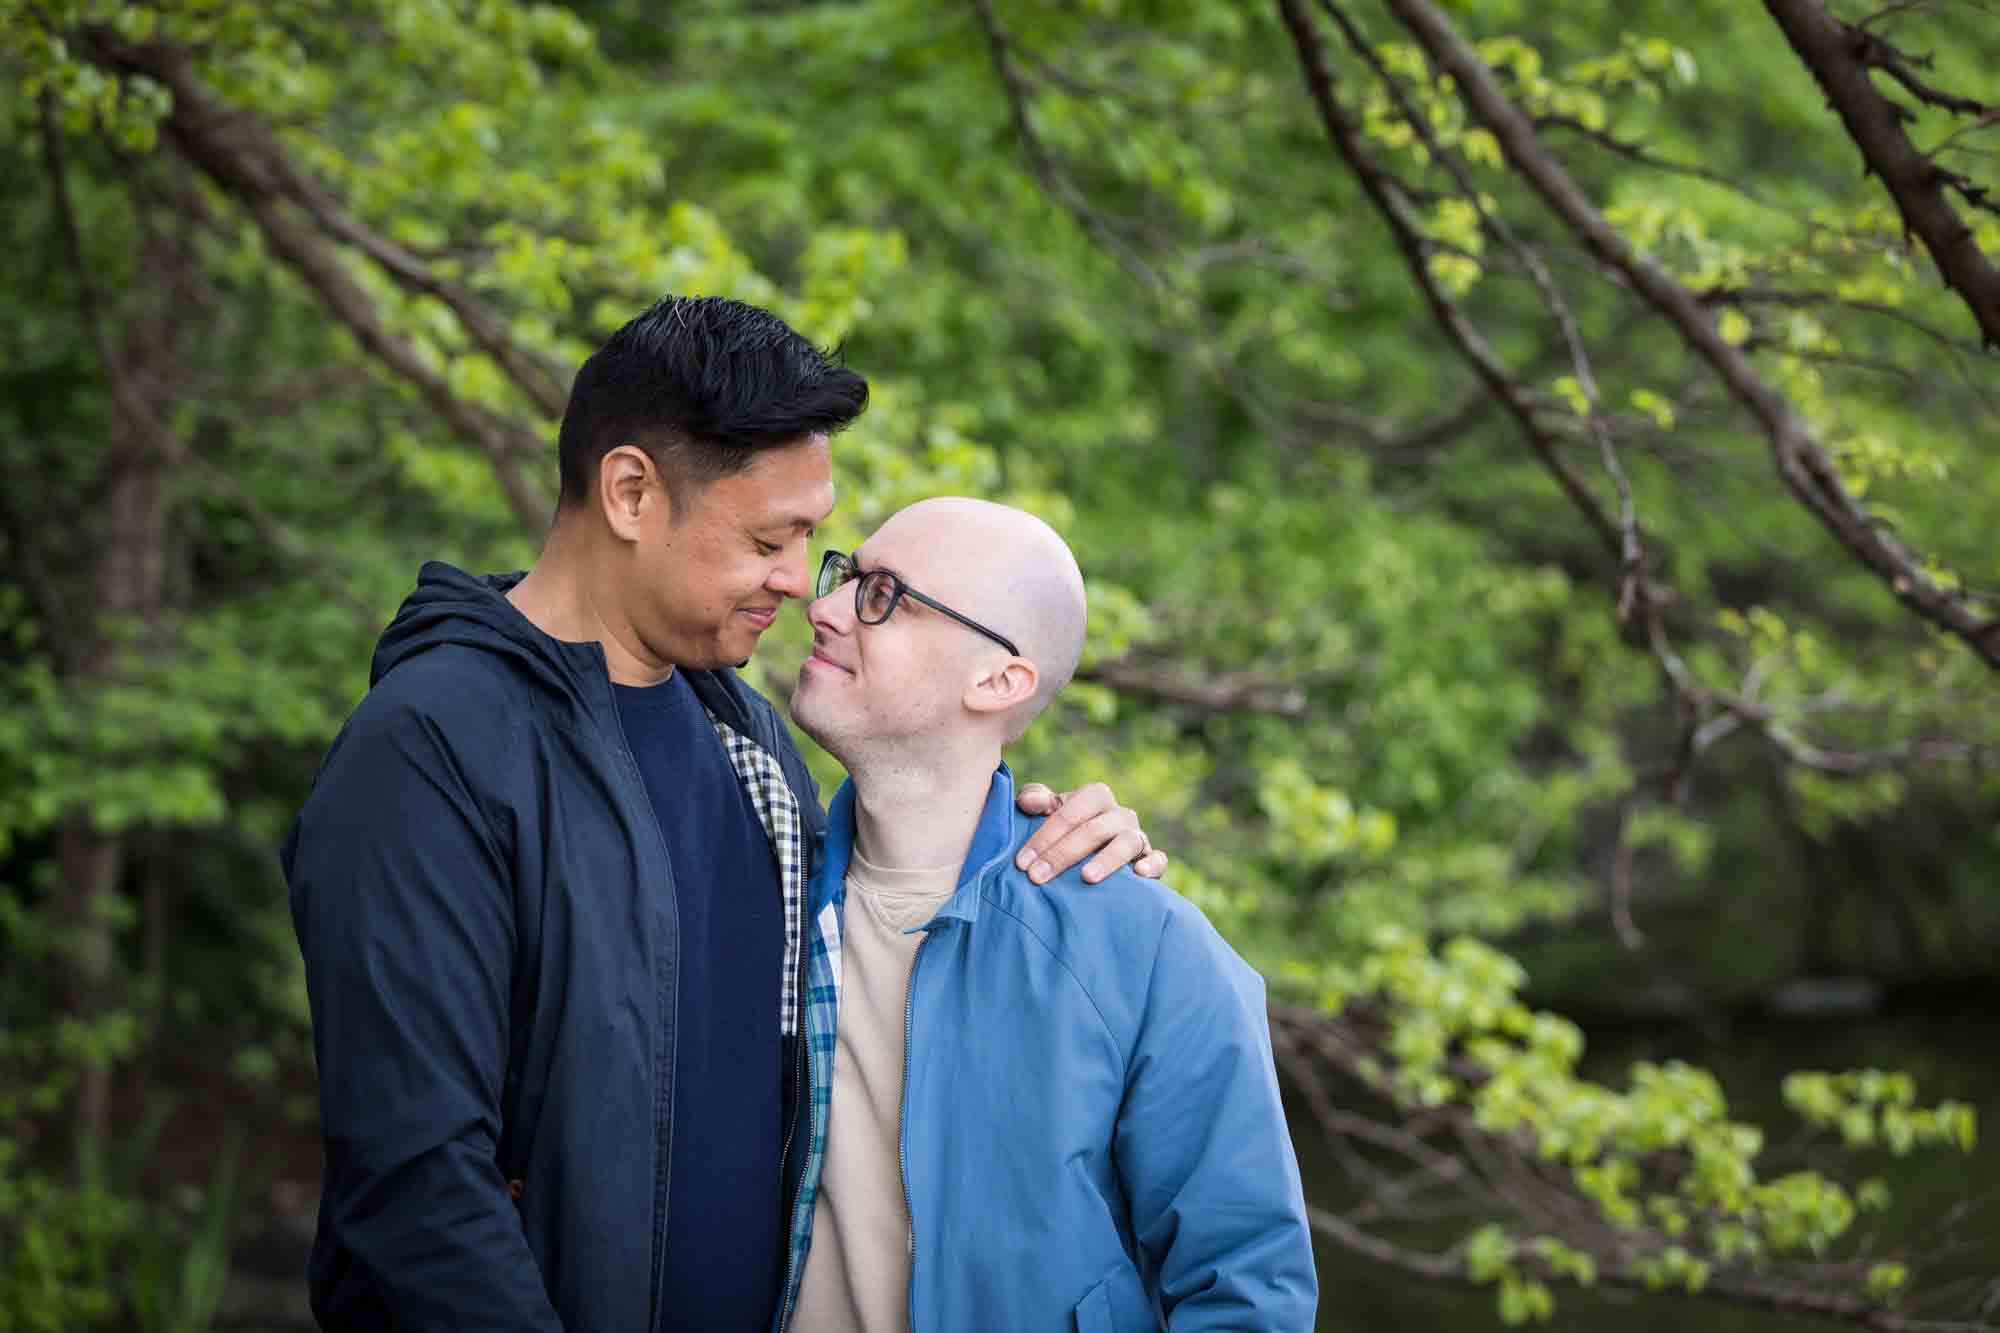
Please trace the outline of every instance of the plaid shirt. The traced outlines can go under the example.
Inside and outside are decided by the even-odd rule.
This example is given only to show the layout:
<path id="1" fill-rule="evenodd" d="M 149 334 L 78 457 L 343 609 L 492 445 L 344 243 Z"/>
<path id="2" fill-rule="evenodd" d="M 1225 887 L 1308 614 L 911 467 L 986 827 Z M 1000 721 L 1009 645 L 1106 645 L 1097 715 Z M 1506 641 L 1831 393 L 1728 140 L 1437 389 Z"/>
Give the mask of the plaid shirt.
<path id="1" fill-rule="evenodd" d="M 755 808 L 777 860 L 784 908 L 785 936 L 781 989 L 781 1030 L 785 1037 L 797 1033 L 799 1000 L 796 990 L 803 907 L 805 861 L 802 818 L 796 799 L 777 759 L 754 741 L 721 722 L 712 711 L 707 715 L 723 744 L 736 775 Z"/>
<path id="2" fill-rule="evenodd" d="M 841 969 L 840 924 L 845 892 L 843 883 L 835 886 L 833 897 L 815 917 L 809 953 L 805 1018 L 809 1047 L 810 1114 L 804 1148 L 803 1173 L 791 1220 L 786 1274 L 775 1330 L 782 1333 L 789 1321 L 802 1276 L 801 1258 L 808 1251 L 826 1148 Z"/>
<path id="3" fill-rule="evenodd" d="M 790 1315 L 800 1276 L 798 1258 L 807 1250 L 827 1137 L 838 995 L 841 977 L 840 925 L 845 884 L 835 884 L 832 898 L 815 917 L 807 960 L 805 1003 L 800 1006 L 795 981 L 803 932 L 806 889 L 803 824 L 797 802 L 775 756 L 722 722 L 712 712 L 708 715 L 763 825 L 778 861 L 785 913 L 786 945 L 781 997 L 783 1034 L 792 1037 L 803 1024 L 808 1042 L 808 1115 L 806 1119 L 802 1184 L 792 1214 L 786 1275 L 776 1327 L 782 1330 Z"/>

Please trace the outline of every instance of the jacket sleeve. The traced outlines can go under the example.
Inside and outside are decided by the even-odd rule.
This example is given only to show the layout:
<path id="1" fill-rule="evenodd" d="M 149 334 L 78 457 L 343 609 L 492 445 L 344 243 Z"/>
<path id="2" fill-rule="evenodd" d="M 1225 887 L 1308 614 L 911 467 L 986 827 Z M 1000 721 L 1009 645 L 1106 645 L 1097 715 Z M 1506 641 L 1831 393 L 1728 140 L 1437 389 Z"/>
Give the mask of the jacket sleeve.
<path id="1" fill-rule="evenodd" d="M 1263 983 L 1195 910 L 1184 904 L 1166 920 L 1146 999 L 1115 1137 L 1116 1157 L 1138 1241 L 1156 1270 L 1163 1309 L 1173 1330 L 1218 1329 L 1311 1330 L 1318 1288 L 1300 1177 L 1284 1118 L 1271 1051 Z"/>
<path id="2" fill-rule="evenodd" d="M 493 755 L 457 754 L 436 718 L 421 709 L 366 700 L 326 763 L 284 849 L 294 920 L 304 957 L 320 1083 L 326 1170 L 313 1304 L 385 1308 L 399 1330 L 481 1329 L 561 1330 L 496 1157 L 507 1054 L 513 942 L 513 893 L 505 855 L 466 775 L 504 756 L 508 727 L 500 717 L 480 720 Z"/>

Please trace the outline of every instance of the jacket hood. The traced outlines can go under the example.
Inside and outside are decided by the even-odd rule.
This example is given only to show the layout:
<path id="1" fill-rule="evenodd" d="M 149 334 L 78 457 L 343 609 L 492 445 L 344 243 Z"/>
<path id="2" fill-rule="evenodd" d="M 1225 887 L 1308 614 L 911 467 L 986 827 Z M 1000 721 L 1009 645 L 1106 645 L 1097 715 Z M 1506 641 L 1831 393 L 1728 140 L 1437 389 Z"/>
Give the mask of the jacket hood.
<path id="1" fill-rule="evenodd" d="M 587 662 L 604 672 L 602 650 L 593 644 L 565 644 L 541 632 L 508 601 L 505 594 L 525 575 L 521 572 L 480 576 L 471 575 L 443 562 L 431 561 L 422 565 L 417 585 L 380 637 L 371 664 L 370 683 L 373 687 L 398 666 L 431 649 L 447 645 L 467 646 L 503 655 L 548 684 L 571 694 L 586 693 L 574 675 Z"/>
<path id="2" fill-rule="evenodd" d="M 474 576 L 443 562 L 431 561 L 421 567 L 418 582 L 378 641 L 371 665 L 371 688 L 402 664 L 438 646 L 459 645 L 501 655 L 547 688 L 581 703 L 587 711 L 603 716 L 616 714 L 605 655 L 600 644 L 566 642 L 552 637 L 533 625 L 506 597 L 507 592 L 525 576 L 524 571 Z M 707 707 L 739 732 L 750 727 L 744 689 L 731 672 L 685 669 L 690 683 Z"/>

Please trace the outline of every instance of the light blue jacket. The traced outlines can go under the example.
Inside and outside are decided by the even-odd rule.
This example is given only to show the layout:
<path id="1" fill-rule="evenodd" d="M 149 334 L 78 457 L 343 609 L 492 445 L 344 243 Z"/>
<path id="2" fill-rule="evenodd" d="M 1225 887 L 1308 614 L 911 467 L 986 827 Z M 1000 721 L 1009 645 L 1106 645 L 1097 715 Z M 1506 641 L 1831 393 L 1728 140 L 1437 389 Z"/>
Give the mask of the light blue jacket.
<path id="1" fill-rule="evenodd" d="M 915 1333 L 969 1330 L 1311 1329 L 1317 1285 L 1299 1177 L 1279 1101 L 1262 983 L 1187 900 L 1126 870 L 1090 887 L 1074 871 L 1037 887 L 1013 866 L 1013 855 L 1038 823 L 1016 812 L 1011 773 L 999 768 L 956 892 L 927 925 L 913 965 L 908 1008 L 901 1165 L 913 1226 L 909 1308 Z M 838 998 L 839 924 L 854 827 L 852 784 L 836 793 L 809 903 L 816 930 L 808 969 L 812 1103 L 793 1207 L 792 1248 L 778 1324 L 787 1324 L 804 1264 L 824 1150 Z"/>

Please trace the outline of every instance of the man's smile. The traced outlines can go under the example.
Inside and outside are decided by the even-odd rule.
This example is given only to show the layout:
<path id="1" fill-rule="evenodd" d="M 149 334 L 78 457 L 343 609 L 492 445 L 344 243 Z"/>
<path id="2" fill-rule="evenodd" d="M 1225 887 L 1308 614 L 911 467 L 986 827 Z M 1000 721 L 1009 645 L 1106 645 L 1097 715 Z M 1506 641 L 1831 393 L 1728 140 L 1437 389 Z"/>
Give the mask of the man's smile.
<path id="1" fill-rule="evenodd" d="M 804 667 L 837 671 L 843 674 L 854 675 L 852 669 L 831 658 L 821 649 L 815 648 L 804 663 Z"/>

